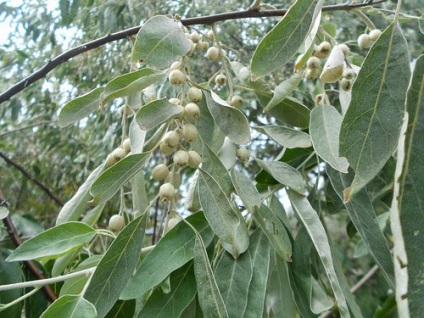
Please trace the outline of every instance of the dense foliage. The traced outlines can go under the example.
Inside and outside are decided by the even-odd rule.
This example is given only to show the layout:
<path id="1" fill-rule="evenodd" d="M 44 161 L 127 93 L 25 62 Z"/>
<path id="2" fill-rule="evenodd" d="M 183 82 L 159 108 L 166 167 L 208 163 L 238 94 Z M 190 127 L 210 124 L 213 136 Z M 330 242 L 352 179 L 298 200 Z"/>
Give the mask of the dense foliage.
<path id="1" fill-rule="evenodd" d="M 44 80 L 34 82 L 2 104 L 0 110 L 0 215 L 4 222 L 0 235 L 0 315 L 15 317 L 309 317 L 418 317 L 424 310 L 423 206 L 424 102 L 422 8 L 389 1 L 335 5 L 319 0 L 276 1 L 269 4 L 231 0 L 220 6 L 207 1 L 168 2 L 144 1 L 59 1 L 57 8 L 42 0 L 27 0 L 16 6 L 0 2 L 0 19 L 14 31 L 0 48 L 1 63 L 0 91 L 4 91 L 44 65 L 47 61 L 78 45 L 75 57 L 65 63 L 58 62 Z M 141 28 L 119 41 L 106 41 L 89 51 L 83 43 L 140 24 Z"/>

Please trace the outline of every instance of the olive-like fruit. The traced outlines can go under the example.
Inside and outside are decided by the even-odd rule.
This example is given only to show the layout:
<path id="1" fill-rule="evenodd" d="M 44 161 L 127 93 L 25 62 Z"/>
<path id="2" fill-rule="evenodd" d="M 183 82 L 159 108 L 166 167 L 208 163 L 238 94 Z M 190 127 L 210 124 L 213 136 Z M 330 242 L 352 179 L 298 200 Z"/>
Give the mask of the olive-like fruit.
<path id="1" fill-rule="evenodd" d="M 153 179 L 160 181 L 164 180 L 168 175 L 169 174 L 169 170 L 167 166 L 164 164 L 157 164 L 153 169 L 151 174 Z"/>
<path id="2" fill-rule="evenodd" d="M 112 232 L 117 232 L 121 231 L 124 227 L 125 226 L 125 222 L 124 217 L 118 214 L 114 214 L 109 220 L 108 225 L 109 230 L 114 231 Z"/>

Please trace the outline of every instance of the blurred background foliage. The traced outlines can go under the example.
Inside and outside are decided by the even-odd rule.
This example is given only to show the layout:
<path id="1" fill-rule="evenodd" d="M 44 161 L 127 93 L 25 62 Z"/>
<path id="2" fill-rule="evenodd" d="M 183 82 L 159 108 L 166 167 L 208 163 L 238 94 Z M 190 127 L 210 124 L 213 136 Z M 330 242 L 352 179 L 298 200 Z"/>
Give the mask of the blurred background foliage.
<path id="1" fill-rule="evenodd" d="M 57 123 L 57 115 L 60 108 L 68 101 L 106 83 L 115 77 L 131 71 L 130 58 L 132 40 L 128 39 L 113 42 L 80 55 L 54 69 L 46 78 L 31 85 L 7 102 L 0 104 L 0 151 L 21 166 L 47 187 L 63 202 L 68 201 L 88 176 L 120 142 L 122 131 L 119 109 L 124 103 L 124 99 L 118 99 L 101 111 L 76 124 L 60 129 Z M 182 17 L 194 17 L 248 8 L 252 1 L 228 0 L 224 2 L 200 0 L 185 1 L 81 0 L 23 0 L 19 1 L 0 1 L 0 18 L 3 40 L 0 44 L 0 91 L 4 91 L 45 64 L 48 60 L 73 47 L 102 36 L 137 25 L 158 14 L 178 15 Z M 0 182 L 21 235 L 30 237 L 42 229 L 53 225 L 60 207 L 13 166 L 0 159 Z M 351 285 L 373 265 L 372 259 L 361 251 L 358 236 L 347 221 L 347 216 L 337 195 L 329 193 L 325 202 L 315 202 L 325 206 L 323 218 L 327 220 L 328 230 L 332 235 L 342 267 L 350 279 Z M 263 18 L 225 21 L 217 24 L 220 40 L 226 48 L 230 58 L 248 64 L 255 48 L 264 34 L 272 28 L 279 18 Z M 352 13 L 339 11 L 324 14 L 323 19 L 334 33 L 338 42 L 348 44 L 359 63 L 364 54 L 356 45 L 356 38 L 367 29 L 365 24 Z M 406 15 L 421 16 L 424 10 L 414 1 L 408 1 L 402 6 L 405 17 L 401 21 L 409 46 L 412 59 L 423 53 L 424 41 L 422 26 L 418 21 Z M 394 303 L 386 293 L 387 285 L 378 275 L 357 293 L 359 303 L 364 306 L 364 313 L 373 313 L 378 305 Z M 219 64 L 206 60 L 203 52 L 196 52 L 190 59 L 191 73 L 197 83 L 205 82 L 219 70 Z M 251 147 L 259 158 L 276 158 L 281 151 L 280 147 L 264 135 L 255 134 Z M 252 125 L 273 121 L 262 114 L 253 94 L 246 91 L 240 91 L 246 101 L 243 109 Z M 388 1 L 380 5 L 383 11 L 371 10 L 367 12 L 372 21 L 381 29 L 385 28 L 395 6 L 395 1 Z M 314 84 L 304 81 L 295 94 L 308 108 L 313 106 Z M 265 79 L 272 88 L 293 73 L 293 62 Z M 99 226 L 105 226 L 109 215 L 116 213 L 119 209 L 119 200 L 108 204 L 100 220 Z M 384 212 L 389 204 L 386 196 L 374 201 Z M 277 8 L 286 8 L 294 1 L 290 0 L 269 3 Z M 172 89 L 165 86 L 157 89 L 171 98 Z M 210 28 L 206 26 L 193 26 L 199 33 L 206 34 Z M 152 182 L 146 187 L 152 197 L 156 191 L 156 185 Z M 252 176 L 260 170 L 253 164 L 248 169 Z M 377 179 L 375 186 L 377 195 L 381 185 Z M 382 227 L 387 224 L 382 216 Z M 338 100 L 334 98 L 333 103 L 337 106 Z M 290 156 L 290 150 L 285 155 Z"/>

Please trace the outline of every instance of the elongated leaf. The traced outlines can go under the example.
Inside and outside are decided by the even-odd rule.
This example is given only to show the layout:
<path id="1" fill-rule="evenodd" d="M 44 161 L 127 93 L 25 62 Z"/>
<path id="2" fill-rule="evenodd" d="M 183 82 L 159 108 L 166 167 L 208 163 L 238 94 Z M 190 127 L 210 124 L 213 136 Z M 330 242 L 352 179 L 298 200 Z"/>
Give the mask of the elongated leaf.
<path id="1" fill-rule="evenodd" d="M 96 308 L 88 301 L 79 295 L 64 295 L 56 300 L 42 315 L 40 318 L 55 318 L 59 317 L 68 318 L 78 318 L 82 317 L 91 318 L 96 318 L 97 316 Z"/>
<path id="2" fill-rule="evenodd" d="M 194 231 L 184 222 L 180 222 L 160 240 L 156 246 L 143 260 L 137 271 L 121 295 L 120 299 L 127 299 L 138 298 L 147 291 L 153 288 L 159 284 L 174 271 L 193 259 L 194 237 Z M 200 234 L 208 245 L 214 236 L 202 212 L 197 212 L 186 219 Z"/>
<path id="3" fill-rule="evenodd" d="M 76 222 L 68 222 L 54 227 L 41 233 L 34 237 L 24 242 L 16 249 L 12 252 L 6 260 L 9 261 L 18 261 L 34 259 L 44 257 L 49 257 L 53 258 L 79 247 L 88 242 L 93 238 L 96 233 L 94 229 L 84 223 Z"/>
<path id="4" fill-rule="evenodd" d="M 112 308 L 105 317 L 106 318 L 122 318 L 133 317 L 135 312 L 136 306 L 136 301 L 134 300 L 130 300 L 126 301 L 118 300 L 114 305 Z"/>
<path id="5" fill-rule="evenodd" d="M 311 136 L 312 142 L 315 150 L 320 157 L 335 169 L 346 174 L 348 171 L 349 164 L 346 158 L 339 156 L 339 136 L 342 117 L 334 107 L 330 105 L 322 105 L 314 108 L 311 113 L 310 122 L 310 127 L 309 132 Z"/>
<path id="6" fill-rule="evenodd" d="M 256 158 L 258 165 L 267 172 L 279 182 L 283 184 L 288 186 L 298 193 L 303 194 L 306 192 L 306 185 L 304 180 L 302 176 L 296 169 L 289 165 L 283 162 L 277 161 L 263 161 Z"/>
<path id="7" fill-rule="evenodd" d="M 91 197 L 89 191 L 93 183 L 98 176 L 104 171 L 105 167 L 103 164 L 94 170 L 89 176 L 85 182 L 81 185 L 77 192 L 62 208 L 57 217 L 56 222 L 56 226 L 65 222 L 78 220 L 81 215 L 85 212 L 88 206 L 88 202 Z"/>
<path id="8" fill-rule="evenodd" d="M 389 247 L 383 233 L 380 229 L 372 202 L 367 191 L 363 189 L 348 203 L 345 204 L 351 220 L 366 245 L 369 252 L 373 257 L 383 272 L 389 284 L 394 288 L 393 263 Z M 343 199 L 343 191 L 353 178 L 352 174 L 347 175 L 341 174 L 328 166 L 327 171 L 334 189 L 341 199 Z"/>
<path id="9" fill-rule="evenodd" d="M 238 194 L 248 210 L 251 212 L 256 222 L 268 238 L 276 253 L 282 257 L 286 261 L 291 261 L 292 248 L 289 236 L 282 222 L 268 207 L 261 203 L 260 195 L 250 179 L 242 173 L 233 169 L 231 174 L 234 185 Z"/>
<path id="10" fill-rule="evenodd" d="M 284 66 L 294 55 L 305 40 L 321 9 L 323 2 L 322 0 L 297 0 L 289 9 L 283 18 L 262 40 L 256 49 L 253 56 L 251 65 L 252 75 L 259 77 L 265 75 L 280 67 Z"/>
<path id="11" fill-rule="evenodd" d="M 252 127 L 258 131 L 267 135 L 273 139 L 278 143 L 283 146 L 290 149 L 293 148 L 307 148 L 312 146 L 311 137 L 307 134 L 301 131 L 290 128 L 283 126 L 271 125 L 266 126 L 255 126 Z"/>
<path id="12" fill-rule="evenodd" d="M 194 250 L 194 269 L 198 293 L 198 299 L 203 312 L 203 316 L 207 318 L 218 317 L 229 317 L 225 305 L 215 280 L 203 242 L 201 236 L 196 232 Z"/>
<path id="13" fill-rule="evenodd" d="M 293 90 L 297 87 L 304 77 L 302 73 L 294 73 L 289 79 L 285 80 L 277 86 L 274 89 L 274 94 L 272 98 L 269 102 L 264 108 L 264 112 L 268 112 L 288 97 Z"/>
<path id="14" fill-rule="evenodd" d="M 351 186 L 345 192 L 345 199 L 348 200 L 376 176 L 393 153 L 396 148 L 403 116 L 406 92 L 410 78 L 410 70 L 407 44 L 401 30 L 397 24 L 393 23 L 386 29 L 372 47 L 364 62 L 352 89 L 352 100 L 343 120 L 340 135 L 340 155 L 346 157 L 356 174 Z"/>
<path id="15" fill-rule="evenodd" d="M 396 294 L 399 316 L 406 317 L 408 312 L 410 317 L 420 316 L 424 310 L 424 284 L 422 278 L 424 274 L 424 256 L 422 252 L 424 245 L 424 221 L 423 217 L 424 205 L 424 173 L 422 164 L 424 156 L 424 75 L 424 57 L 422 54 L 416 62 L 412 80 L 407 97 L 407 109 L 409 120 L 404 140 L 400 139 L 398 151 L 398 164 L 396 171 L 395 187 L 392 204 L 391 223 L 395 244 L 394 250 L 396 285 L 397 289 Z"/>
<path id="16" fill-rule="evenodd" d="M 248 293 L 247 298 L 247 304 L 244 312 L 240 312 L 240 317 L 252 318 L 261 317 L 263 312 L 264 307 L 266 290 L 269 267 L 270 259 L 270 246 L 263 232 L 258 229 L 251 236 L 251 243 L 248 250 L 251 256 L 252 268 L 253 269 L 252 278 L 247 289 Z"/>
<path id="17" fill-rule="evenodd" d="M 61 110 L 59 114 L 59 126 L 63 128 L 82 119 L 86 117 L 95 111 L 100 105 L 100 97 L 105 87 L 99 87 L 79 97 L 74 99 L 66 104 Z"/>
<path id="18" fill-rule="evenodd" d="M 172 273 L 170 281 L 171 289 L 169 293 L 164 294 L 161 289 L 156 289 L 146 302 L 138 316 L 139 318 L 146 317 L 161 317 L 165 318 L 174 317 L 180 317 L 185 308 L 189 305 L 194 298 L 197 292 L 195 276 L 194 277 L 193 263 L 191 262 Z"/>
<path id="19" fill-rule="evenodd" d="M 143 244 L 143 240 L 146 221 L 146 215 L 144 214 L 135 219 L 126 226 L 118 235 L 102 258 L 93 275 L 84 296 L 89 301 L 96 307 L 98 317 L 102 318 L 107 314 L 119 297 L 119 296 L 131 277 L 139 259 L 140 250 Z"/>
<path id="20" fill-rule="evenodd" d="M 199 186 L 199 196 L 201 205 L 209 224 L 214 232 L 219 238 L 224 248 L 225 249 L 236 258 L 248 249 L 249 241 L 249 237 L 246 224 L 244 219 L 239 211 L 234 209 L 220 186 L 213 177 L 204 170 L 200 170 L 198 188 Z"/>
<path id="21" fill-rule="evenodd" d="M 173 62 L 179 59 L 187 53 L 191 48 L 191 43 L 184 33 L 182 28 L 176 20 L 163 16 L 155 16 L 147 20 L 138 33 L 134 45 L 131 59 L 132 63 L 142 62 L 160 69 L 166 68 Z"/>
<path id="22" fill-rule="evenodd" d="M 0 250 L 0 285 L 4 285 L 17 283 L 21 283 L 24 279 L 23 272 L 21 268 L 21 264 L 17 262 L 11 263 L 6 262 L 5 259 L 7 254 L 2 247 Z M 1 304 L 6 304 L 11 302 L 22 296 L 24 289 L 20 289 L 17 288 L 12 290 L 2 291 L 0 293 Z M 15 304 L 15 305 L 1 311 L 0 311 L 3 316 L 10 318 L 22 318 L 22 308 L 23 302 L 19 302 Z"/>
<path id="23" fill-rule="evenodd" d="M 306 198 L 292 191 L 288 191 L 289 198 L 296 213 L 307 230 L 310 237 L 317 251 L 325 270 L 336 298 L 341 317 L 350 317 L 349 310 L 347 306 L 346 300 L 338 280 L 334 267 L 331 251 L 326 233 L 316 211 L 312 207 Z"/>
<path id="24" fill-rule="evenodd" d="M 207 106 L 216 123 L 224 134 L 232 141 L 237 144 L 245 144 L 250 142 L 250 130 L 248 121 L 244 114 L 240 110 L 230 106 L 228 103 L 223 100 L 215 93 L 204 90 L 204 94 L 207 102 Z"/>
<path id="25" fill-rule="evenodd" d="M 165 76 L 165 72 L 157 72 L 154 70 L 149 68 L 145 68 L 140 70 L 125 74 L 117 77 L 109 82 L 105 87 L 101 97 L 101 104 L 104 105 L 108 102 L 116 98 L 130 95 L 140 91 L 145 88 L 152 84 L 161 79 Z"/>
<path id="26" fill-rule="evenodd" d="M 279 121 L 286 124 L 304 129 L 309 127 L 310 110 L 304 105 L 299 101 L 294 98 L 288 97 L 270 110 L 269 114 Z"/>
<path id="27" fill-rule="evenodd" d="M 145 153 L 130 155 L 120 161 L 102 173 L 94 182 L 91 187 L 90 192 L 93 197 L 94 204 L 100 204 L 110 199 L 130 178 L 140 170 L 141 170 L 148 160 L 151 152 L 145 152 Z"/>
<path id="28" fill-rule="evenodd" d="M 203 154 L 202 169 L 209 173 L 211 175 L 215 177 L 215 179 L 221 187 L 225 194 L 229 196 L 233 188 L 233 183 L 232 185 L 231 179 L 227 170 L 217 155 L 210 149 L 208 145 L 204 144 L 203 149 Z"/>
<path id="29" fill-rule="evenodd" d="M 224 252 L 217 265 L 214 273 L 216 282 L 229 316 L 234 317 L 240 316 L 240 313 L 244 313 L 247 306 L 249 287 L 253 275 L 252 260 L 249 250 L 245 251 L 239 258 L 235 259 L 228 253 Z"/>
<path id="30" fill-rule="evenodd" d="M 176 116 L 181 114 L 182 108 L 169 102 L 166 98 L 163 98 L 158 100 L 153 101 L 145 105 L 137 112 L 136 116 L 136 120 L 140 127 L 144 130 L 149 130 L 154 128 Z"/>

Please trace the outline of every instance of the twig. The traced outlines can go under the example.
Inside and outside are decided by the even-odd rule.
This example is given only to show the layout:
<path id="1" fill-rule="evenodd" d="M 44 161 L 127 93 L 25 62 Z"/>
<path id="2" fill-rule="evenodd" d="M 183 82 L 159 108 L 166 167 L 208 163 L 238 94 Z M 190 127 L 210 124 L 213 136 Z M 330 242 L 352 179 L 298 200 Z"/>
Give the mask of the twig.
<path id="1" fill-rule="evenodd" d="M 21 245 L 22 241 L 18 234 L 16 229 L 9 214 L 7 217 L 3 219 L 3 222 L 11 239 L 17 247 Z M 39 279 L 46 279 L 46 276 L 44 274 L 33 261 L 23 261 L 24 265 Z M 47 285 L 42 288 L 45 294 L 49 301 L 54 302 L 57 298 L 57 297 L 51 286 Z M 3 195 L 0 188 L 0 202 L 5 202 L 6 200 Z"/>
<path id="2" fill-rule="evenodd" d="M 136 26 L 125 30 L 110 34 L 86 43 L 64 52 L 51 60 L 41 68 L 0 94 L 0 104 L 8 100 L 15 95 L 23 90 L 31 84 L 46 76 L 50 71 L 74 57 L 88 51 L 99 47 L 108 43 L 123 39 L 137 34 L 142 26 Z M 287 9 L 269 10 L 253 10 L 249 9 L 247 10 L 223 13 L 210 15 L 206 16 L 181 19 L 181 23 L 186 26 L 195 25 L 208 25 L 216 22 L 229 20 L 251 18 L 274 17 L 279 17 L 283 16 L 287 13 Z M 322 7 L 322 11 L 326 12 L 335 11 L 349 11 L 367 6 L 370 3 L 360 3 L 362 4 L 342 5 L 331 5 Z M 373 6 L 380 3 L 386 2 L 388 0 L 380 0 L 372 3 Z"/>
<path id="3" fill-rule="evenodd" d="M 54 201 L 60 206 L 63 206 L 63 202 L 57 197 L 52 193 L 50 189 L 38 180 L 21 166 L 21 165 L 17 163 L 8 157 L 1 151 L 0 152 L 0 157 L 4 159 L 7 163 L 13 166 L 17 169 L 27 178 L 33 182 L 38 186 Z"/>

